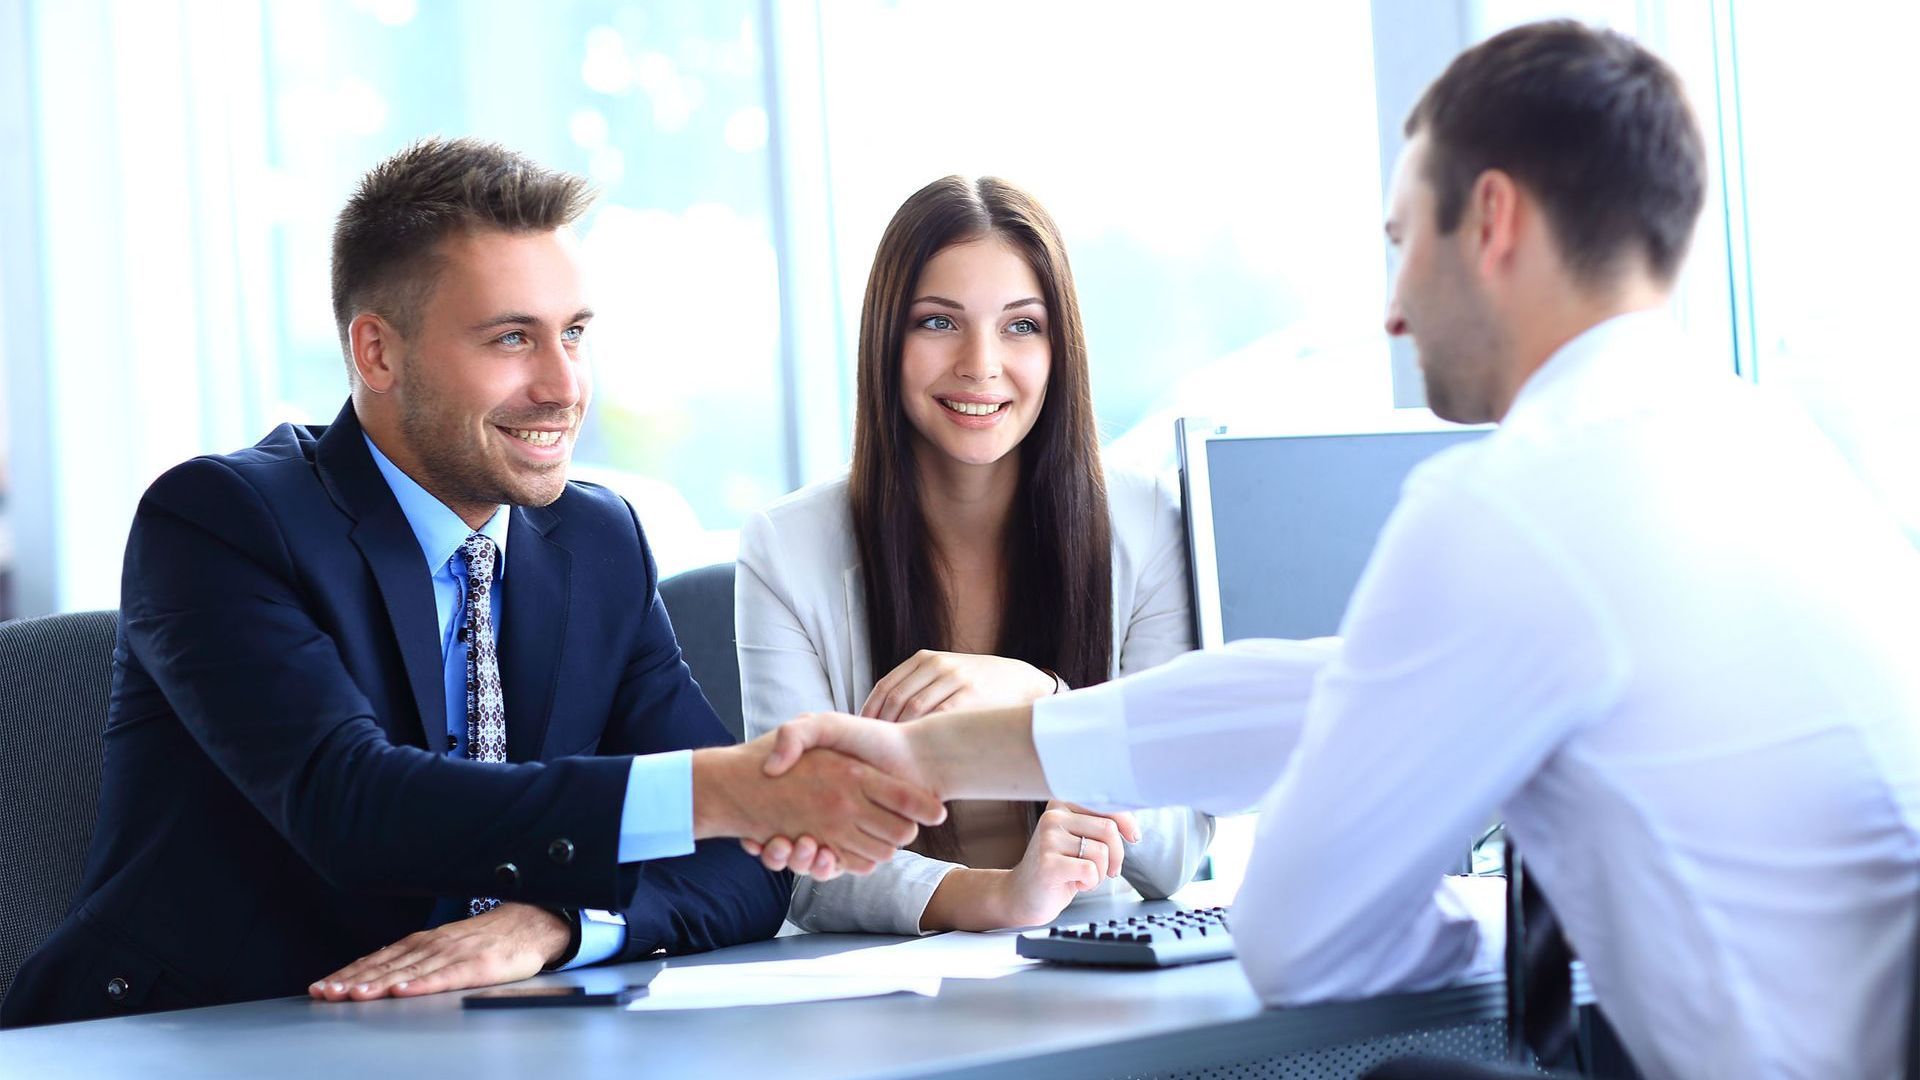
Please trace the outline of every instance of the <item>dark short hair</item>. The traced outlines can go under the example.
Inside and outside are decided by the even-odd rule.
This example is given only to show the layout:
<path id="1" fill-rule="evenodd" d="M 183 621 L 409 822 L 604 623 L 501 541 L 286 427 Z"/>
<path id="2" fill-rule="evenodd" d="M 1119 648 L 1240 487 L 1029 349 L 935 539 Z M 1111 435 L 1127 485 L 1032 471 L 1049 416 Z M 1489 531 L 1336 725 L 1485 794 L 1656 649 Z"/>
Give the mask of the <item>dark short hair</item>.
<path id="1" fill-rule="evenodd" d="M 415 142 L 374 167 L 363 178 L 337 219 L 332 240 L 332 304 L 342 348 L 352 369 L 348 326 L 358 312 L 372 310 L 391 320 L 403 334 L 411 334 L 434 284 L 436 248 L 452 232 L 479 227 L 521 232 L 551 231 L 572 223 L 590 206 L 594 194 L 584 178 L 546 168 L 496 143 L 467 138 L 429 138 Z"/>
<path id="2" fill-rule="evenodd" d="M 1425 177 L 1437 192 L 1438 228 L 1444 235 L 1457 227 L 1476 178 L 1489 169 L 1505 171 L 1539 200 L 1573 274 L 1590 283 L 1606 279 L 1631 252 L 1643 255 L 1652 274 L 1670 281 L 1678 271 L 1704 201 L 1705 144 L 1678 77 L 1662 60 L 1622 34 L 1569 21 L 1548 21 L 1510 29 L 1460 54 L 1428 89 L 1406 119 L 1406 135 L 1429 134 Z"/>

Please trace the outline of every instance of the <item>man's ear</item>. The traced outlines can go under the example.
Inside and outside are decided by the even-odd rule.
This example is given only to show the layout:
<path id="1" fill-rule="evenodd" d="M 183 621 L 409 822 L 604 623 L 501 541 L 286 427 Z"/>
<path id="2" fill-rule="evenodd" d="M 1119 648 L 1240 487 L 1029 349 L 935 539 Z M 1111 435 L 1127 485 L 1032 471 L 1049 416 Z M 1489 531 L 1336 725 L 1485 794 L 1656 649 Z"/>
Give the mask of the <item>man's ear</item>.
<path id="1" fill-rule="evenodd" d="M 385 394 L 398 379 L 397 365 L 404 353 L 404 339 L 393 325 L 378 313 L 362 312 L 351 321 L 348 328 L 348 340 L 352 353 L 353 366 L 362 384 L 374 393 Z"/>
<path id="2" fill-rule="evenodd" d="M 1474 263 L 1482 278 L 1494 276 L 1511 260 L 1518 244 L 1524 214 L 1518 186 L 1510 175 L 1501 170 L 1491 169 L 1482 172 L 1475 180 L 1470 194 L 1463 224 L 1475 246 Z"/>

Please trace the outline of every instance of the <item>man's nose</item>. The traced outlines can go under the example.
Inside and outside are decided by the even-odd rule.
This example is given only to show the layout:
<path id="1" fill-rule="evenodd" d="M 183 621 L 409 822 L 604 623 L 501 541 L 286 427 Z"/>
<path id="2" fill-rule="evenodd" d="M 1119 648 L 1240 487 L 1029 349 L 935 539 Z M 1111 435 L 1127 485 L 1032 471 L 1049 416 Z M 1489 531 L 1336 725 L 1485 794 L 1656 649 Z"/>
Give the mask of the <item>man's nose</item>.
<path id="1" fill-rule="evenodd" d="M 1407 325 L 1397 298 L 1389 301 L 1385 321 L 1385 330 L 1388 335 L 1393 337 L 1404 336 L 1407 332 Z"/>
<path id="2" fill-rule="evenodd" d="M 539 403 L 572 407 L 580 399 L 582 375 L 580 366 L 585 360 L 569 349 L 557 337 L 548 342 L 543 342 L 536 352 L 534 380 L 530 390 L 531 396 Z"/>

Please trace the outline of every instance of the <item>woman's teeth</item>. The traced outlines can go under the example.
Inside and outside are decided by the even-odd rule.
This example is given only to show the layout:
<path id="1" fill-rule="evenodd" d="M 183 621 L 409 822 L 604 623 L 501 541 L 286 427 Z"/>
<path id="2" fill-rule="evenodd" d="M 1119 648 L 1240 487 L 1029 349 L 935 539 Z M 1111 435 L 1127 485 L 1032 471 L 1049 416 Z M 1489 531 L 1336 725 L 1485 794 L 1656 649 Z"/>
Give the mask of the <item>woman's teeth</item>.
<path id="1" fill-rule="evenodd" d="M 993 414 L 1006 406 L 1009 402 L 987 403 L 957 402 L 939 398 L 941 404 L 946 408 L 957 413 L 972 416 L 983 416 Z"/>

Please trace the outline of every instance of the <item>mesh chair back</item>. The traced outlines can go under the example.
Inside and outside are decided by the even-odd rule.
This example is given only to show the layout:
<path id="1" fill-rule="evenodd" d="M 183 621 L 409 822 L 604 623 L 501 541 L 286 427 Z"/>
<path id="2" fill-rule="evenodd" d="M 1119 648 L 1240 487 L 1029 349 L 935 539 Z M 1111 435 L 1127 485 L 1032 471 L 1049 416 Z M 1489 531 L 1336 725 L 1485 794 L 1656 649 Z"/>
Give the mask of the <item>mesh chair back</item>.
<path id="1" fill-rule="evenodd" d="M 744 727 L 734 625 L 734 563 L 727 562 L 684 572 L 662 581 L 658 589 L 669 614 L 684 659 L 711 705 L 736 742 L 741 741 Z"/>
<path id="2" fill-rule="evenodd" d="M 63 918 L 81 878 L 96 815 L 101 766 L 101 740 L 107 717 L 116 612 L 98 611 L 50 616 L 0 625 L 0 866 L 7 869 L 0 877 L 0 998 L 4 998 L 20 965 Z"/>

